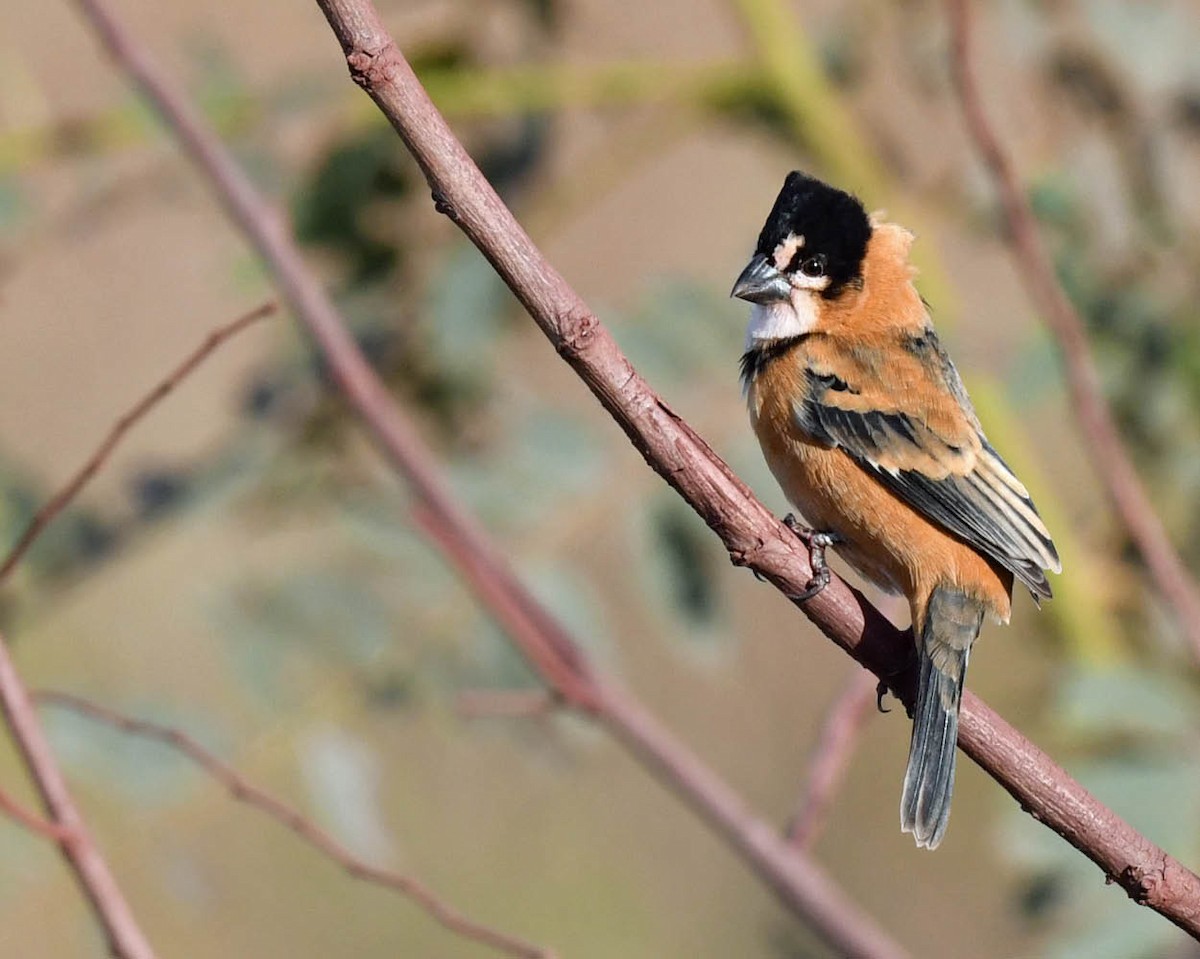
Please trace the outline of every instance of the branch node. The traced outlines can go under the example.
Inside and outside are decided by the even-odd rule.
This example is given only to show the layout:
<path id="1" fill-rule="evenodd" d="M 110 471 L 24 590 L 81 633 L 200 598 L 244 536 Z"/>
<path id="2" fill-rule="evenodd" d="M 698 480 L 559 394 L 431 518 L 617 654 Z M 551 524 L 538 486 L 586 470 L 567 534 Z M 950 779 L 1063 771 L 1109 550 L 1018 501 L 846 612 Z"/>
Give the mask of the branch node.
<path id="1" fill-rule="evenodd" d="M 561 338 L 555 344 L 557 352 L 566 359 L 571 360 L 583 354 L 595 340 L 600 327 L 600 322 L 594 314 L 584 311 L 565 311 L 558 314 L 555 319 L 555 325 Z"/>
<path id="2" fill-rule="evenodd" d="M 440 214 L 447 216 L 451 221 L 456 223 L 460 220 L 456 209 L 447 197 L 441 190 L 434 188 L 431 195 L 434 205 L 435 211 Z"/>
<path id="3" fill-rule="evenodd" d="M 1167 863 L 1164 861 L 1155 866 L 1138 867 L 1134 864 L 1129 864 L 1115 880 L 1123 887 L 1132 900 L 1141 905 L 1158 899 L 1160 887 L 1167 882 Z M 1113 877 L 1105 877 L 1108 882 L 1114 881 Z"/>
<path id="4" fill-rule="evenodd" d="M 373 90 L 390 82 L 395 64 L 396 50 L 390 41 L 375 49 L 354 48 L 346 51 L 346 60 L 352 81 L 369 93 Z"/>
<path id="5" fill-rule="evenodd" d="M 752 544 L 747 546 L 730 548 L 728 552 L 731 564 L 736 567 L 749 568 L 760 581 L 769 581 L 764 571 L 759 568 L 759 555 L 764 550 L 766 543 L 762 538 L 756 538 Z"/>

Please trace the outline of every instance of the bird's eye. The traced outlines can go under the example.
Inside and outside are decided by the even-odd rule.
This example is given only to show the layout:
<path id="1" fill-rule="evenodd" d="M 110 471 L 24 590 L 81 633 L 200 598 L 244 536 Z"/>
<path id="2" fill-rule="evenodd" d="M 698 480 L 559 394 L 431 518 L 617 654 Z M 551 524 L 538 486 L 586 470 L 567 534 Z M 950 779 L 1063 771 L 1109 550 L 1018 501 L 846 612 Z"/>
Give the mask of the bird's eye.
<path id="1" fill-rule="evenodd" d="M 806 276 L 810 278 L 819 278 L 825 274 L 826 264 L 826 259 L 824 255 L 819 255 L 805 258 L 800 265 L 800 271 Z"/>

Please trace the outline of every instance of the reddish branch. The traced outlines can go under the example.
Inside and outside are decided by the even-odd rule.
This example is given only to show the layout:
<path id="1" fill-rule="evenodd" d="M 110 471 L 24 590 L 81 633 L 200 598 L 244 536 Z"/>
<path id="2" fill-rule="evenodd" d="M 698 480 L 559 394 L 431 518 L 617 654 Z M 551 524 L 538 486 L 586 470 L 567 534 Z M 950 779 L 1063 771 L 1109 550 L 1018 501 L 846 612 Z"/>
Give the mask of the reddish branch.
<path id="1" fill-rule="evenodd" d="M 829 809 L 848 768 L 861 729 L 870 709 L 876 702 L 877 678 L 869 672 L 857 668 L 827 712 L 819 733 L 818 740 L 808 764 L 809 778 L 788 830 L 788 841 L 800 849 L 810 849 L 824 824 Z"/>
<path id="2" fill-rule="evenodd" d="M 368 0 L 317 0 L 342 45 L 353 79 L 367 91 L 410 149 L 432 188 L 437 209 L 451 217 L 506 281 L 550 341 L 619 424 L 645 459 L 697 512 L 721 538 L 735 564 L 749 566 L 789 596 L 799 595 L 810 575 L 807 557 L 794 536 L 760 504 L 720 458 L 658 397 L 630 365 L 606 329 L 535 246 L 491 188 L 428 97 Z M 1200 879 L 1097 801 L 1066 772 L 969 692 L 963 700 L 959 745 L 1032 814 L 1085 854 L 1137 901 L 1156 910 L 1193 935 L 1200 938 Z M 878 675 L 890 679 L 905 702 L 911 702 L 911 672 L 898 683 L 895 677 L 911 645 L 856 591 L 839 579 L 801 608 L 826 635 Z"/>
<path id="3" fill-rule="evenodd" d="M 1195 657 L 1200 658 L 1200 590 L 1172 544 L 1138 476 L 1103 395 L 1100 379 L 1091 357 L 1084 323 L 1058 281 L 1053 264 L 1041 241 L 1036 220 L 1010 158 L 988 118 L 974 77 L 970 47 L 971 18 L 967 0 L 948 0 L 952 34 L 952 66 L 967 129 L 995 185 L 1004 214 L 1009 244 L 1032 300 L 1045 319 L 1060 348 L 1069 394 L 1095 470 L 1117 515 L 1146 564 L 1154 583 L 1173 611 L 1174 616 Z"/>
<path id="4" fill-rule="evenodd" d="M 904 954 L 799 851 L 789 847 L 768 824 L 756 817 L 728 784 L 723 781 L 637 701 L 611 681 L 594 674 L 577 675 L 587 697 L 575 700 L 543 671 L 542 676 L 565 703 L 590 713 L 648 769 L 732 846 L 787 906 L 807 920 L 841 954 L 866 957 L 899 956 Z M 433 522 L 428 514 L 417 514 L 426 533 L 440 548 L 527 658 L 547 639 L 568 644 L 577 658 L 581 655 L 562 629 L 504 568 L 490 567 L 480 560 L 492 547 L 453 524 Z"/>
<path id="5" fill-rule="evenodd" d="M 57 842 L 107 936 L 111 954 L 122 959 L 153 959 L 154 954 L 74 804 L 23 685 L 11 661 L 5 641 L 0 636 L 0 702 L 9 730 L 52 821 L 42 820 L 0 792 L 0 811 L 31 829 Z M 180 383 L 222 343 L 276 308 L 274 303 L 267 303 L 209 334 L 204 343 L 120 419 L 94 453 L 68 483 L 41 508 L 0 566 L 1 584 L 37 538 L 100 469 L 125 434 Z"/>
<path id="6" fill-rule="evenodd" d="M 5 639 L 0 635 L 0 706 L 17 750 L 40 796 L 43 805 L 59 835 L 57 840 L 63 856 L 104 931 L 111 955 L 120 959 L 155 959 L 155 953 L 140 928 L 114 877 L 74 803 L 29 696 L 13 665 Z"/>
<path id="7" fill-rule="evenodd" d="M 35 515 L 28 526 L 0 565 L 0 585 L 4 582 L 44 530 L 78 494 L 103 466 L 124 435 L 173 390 L 220 345 L 252 324 L 274 312 L 278 308 L 274 302 L 268 302 L 210 333 L 203 343 L 115 423 L 106 437 L 79 470 Z"/>
<path id="8" fill-rule="evenodd" d="M 869 957 L 897 957 L 905 954 L 850 900 L 843 895 L 815 865 L 789 848 L 768 824 L 754 817 L 735 793 L 625 693 L 595 674 L 565 631 L 522 586 L 475 522 L 454 503 L 413 423 L 397 408 L 384 384 L 374 374 L 330 300 L 307 267 L 280 217 L 269 207 L 186 98 L 173 89 L 139 46 L 114 19 L 103 0 L 79 0 L 80 6 L 115 59 L 126 69 L 212 184 L 224 206 L 275 275 L 281 293 L 324 353 L 333 377 L 393 467 L 408 482 L 419 504 L 415 515 L 420 525 L 442 545 L 451 561 L 536 670 L 564 704 L 594 715 L 636 758 L 687 803 L 748 862 L 788 907 L 801 915 L 841 954 Z M 583 347 L 591 329 L 604 333 L 592 316 L 581 314 L 577 342 Z M 797 556 L 793 535 L 784 529 L 775 548 Z M 618 362 L 629 379 L 634 372 L 621 357 Z M 857 600 L 843 590 L 843 597 L 857 609 Z M 788 580 L 802 574 L 799 568 L 787 571 Z M 737 482 L 722 465 L 725 482 Z M 663 408 L 660 414 L 676 424 L 675 417 Z"/>
<path id="9" fill-rule="evenodd" d="M 265 812 L 344 867 L 352 877 L 397 890 L 421 906 L 439 923 L 462 936 L 525 959 L 553 959 L 554 953 L 472 921 L 442 901 L 418 880 L 365 863 L 297 811 L 254 786 L 184 733 L 160 725 L 130 718 L 79 697 L 53 692 L 37 693 L 41 701 L 72 710 L 130 733 L 158 740 L 182 752 L 221 783 L 238 799 Z M 218 347 L 257 321 L 276 312 L 277 304 L 268 302 L 216 329 L 184 360 L 118 420 L 104 440 L 71 480 L 41 508 L 0 567 L 0 582 L 12 570 L 42 532 L 100 470 L 125 434 L 179 385 Z M 30 813 L 0 791 L 0 811 L 30 829 L 62 843 L 74 840 L 74 833 Z"/>
<path id="10" fill-rule="evenodd" d="M 766 824 L 750 816 L 739 800 L 625 695 L 599 682 L 497 559 L 494 551 L 452 505 L 425 496 L 438 490 L 415 434 L 371 372 L 321 290 L 305 270 L 288 236 L 189 104 L 173 91 L 96 0 L 79 0 L 109 49 L 131 75 L 212 182 L 226 207 L 274 270 L 279 286 L 323 350 L 340 385 L 399 472 L 407 478 L 446 540 L 461 543 L 460 572 L 474 574 L 473 585 L 509 633 L 564 702 L 590 710 L 737 850 L 779 894 L 843 952 L 856 955 L 896 955 L 898 951 L 802 857 L 790 851 Z M 799 593 L 811 575 L 805 550 L 699 437 L 660 400 L 634 370 L 600 322 L 533 245 L 452 134 L 367 2 L 319 0 L 342 45 L 354 79 L 366 89 L 407 143 L 434 190 L 436 207 L 454 220 L 495 267 L 554 345 L 619 424 L 645 459 L 708 523 L 721 538 L 735 563 L 750 567 L 790 596 Z M 1075 845 L 1137 900 L 1155 909 L 1193 935 L 1200 935 L 1200 880 L 1097 801 L 1045 755 L 969 693 L 963 703 L 959 744 L 1033 815 Z M 911 703 L 911 675 L 893 678 L 908 659 L 909 637 L 896 631 L 862 595 L 837 579 L 803 609 L 828 636 L 867 667 L 892 681 Z"/>
<path id="11" fill-rule="evenodd" d="M 71 834 L 60 826 L 41 817 L 26 808 L 5 792 L 0 791 L 0 812 L 33 833 L 57 843 L 67 842 Z"/>
<path id="12" fill-rule="evenodd" d="M 176 729 L 153 722 L 133 718 L 79 696 L 55 691 L 38 691 L 33 696 L 41 703 L 70 710 L 129 734 L 155 740 L 184 755 L 227 789 L 232 798 L 259 810 L 275 820 L 339 865 L 352 877 L 397 891 L 419 905 L 438 922 L 450 931 L 508 954 L 526 959 L 555 959 L 553 952 L 470 920 L 436 896 L 428 887 L 411 877 L 372 865 L 362 860 L 304 815 L 252 783 L 188 735 Z"/>

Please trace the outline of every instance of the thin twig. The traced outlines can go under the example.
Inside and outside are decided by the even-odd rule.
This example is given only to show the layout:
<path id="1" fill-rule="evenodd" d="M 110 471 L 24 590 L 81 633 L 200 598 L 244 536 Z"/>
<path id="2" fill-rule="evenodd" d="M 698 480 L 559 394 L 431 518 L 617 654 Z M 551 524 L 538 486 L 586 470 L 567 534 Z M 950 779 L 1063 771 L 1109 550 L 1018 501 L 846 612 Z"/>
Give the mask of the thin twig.
<path id="1" fill-rule="evenodd" d="M 787 832 L 787 839 L 797 849 L 810 849 L 824 824 L 829 809 L 846 772 L 865 719 L 876 700 L 877 678 L 871 673 L 854 666 L 854 672 L 827 711 L 812 755 L 808 764 L 808 780 Z"/>
<path id="2" fill-rule="evenodd" d="M 386 457 L 410 486 L 419 504 L 414 514 L 419 525 L 447 550 L 448 557 L 544 681 L 567 705 L 595 716 L 655 775 L 676 793 L 758 873 L 788 907 L 803 917 L 840 953 L 882 959 L 905 953 L 806 857 L 796 855 L 768 824 L 753 816 L 733 791 L 637 703 L 610 683 L 599 679 L 564 629 L 525 590 L 476 522 L 451 498 L 430 451 L 365 359 L 332 302 L 307 267 L 287 230 L 187 99 L 178 93 L 116 20 L 103 0 L 79 0 L 79 4 L 112 56 L 127 71 L 211 183 L 224 206 L 275 275 L 281 293 L 322 350 L 334 378 Z M 780 545 L 795 538 L 781 526 Z M 796 557 L 801 552 L 789 543 L 783 548 Z M 622 370 L 631 378 L 633 371 L 621 357 Z"/>
<path id="3" fill-rule="evenodd" d="M 71 834 L 59 825 L 44 818 L 29 810 L 4 791 L 0 790 L 0 812 L 29 831 L 57 843 L 69 841 Z"/>
<path id="4" fill-rule="evenodd" d="M 427 886 L 407 875 L 373 865 L 358 857 L 305 815 L 254 784 L 186 733 L 155 722 L 134 718 L 80 696 L 59 691 L 39 690 L 33 696 L 39 703 L 67 710 L 112 727 L 124 733 L 157 741 L 184 755 L 227 790 L 233 799 L 259 810 L 283 825 L 305 842 L 341 866 L 351 877 L 397 891 L 418 905 L 445 928 L 463 937 L 492 947 L 509 955 L 532 959 L 555 959 L 555 953 L 471 920 L 436 896 Z"/>
<path id="5" fill-rule="evenodd" d="M 1158 516 L 1130 458 L 1108 406 L 1090 350 L 1084 322 L 1059 283 L 1052 262 L 1040 238 L 1036 220 L 1009 155 L 988 118 L 974 76 L 971 54 L 971 15 L 967 0 L 949 0 L 948 12 L 952 30 L 952 67 L 967 129 L 991 177 L 999 197 L 1007 227 L 1006 236 L 1028 292 L 1059 345 L 1071 400 L 1095 471 L 1119 519 L 1146 564 L 1153 582 L 1171 609 L 1178 626 L 1196 658 L 1200 659 L 1200 589 L 1181 559 Z"/>
<path id="6" fill-rule="evenodd" d="M 105 934 L 110 954 L 117 959 L 155 959 L 155 953 L 139 926 L 108 865 L 91 835 L 71 796 L 27 691 L 16 671 L 3 636 L 0 636 L 0 705 L 11 736 L 50 817 L 60 831 L 59 848 Z"/>
<path id="7" fill-rule="evenodd" d="M 104 465 L 124 435 L 172 391 L 219 346 L 252 324 L 276 311 L 277 305 L 272 300 L 212 331 L 202 344 L 121 417 L 89 458 L 66 484 L 40 508 L 0 565 L 0 585 L 4 582 L 45 529 L 71 502 Z"/>

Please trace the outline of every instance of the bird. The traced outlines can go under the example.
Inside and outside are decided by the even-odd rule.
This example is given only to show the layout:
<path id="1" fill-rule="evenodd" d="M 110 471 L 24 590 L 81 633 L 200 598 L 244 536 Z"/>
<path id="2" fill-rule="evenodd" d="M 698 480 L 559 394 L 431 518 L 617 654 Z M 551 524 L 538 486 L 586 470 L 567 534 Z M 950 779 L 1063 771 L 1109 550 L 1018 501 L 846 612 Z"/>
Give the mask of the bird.
<path id="1" fill-rule="evenodd" d="M 797 600 L 808 600 L 830 582 L 824 549 L 830 547 L 868 581 L 909 601 L 919 680 L 908 760 L 901 797 L 901 827 L 922 848 L 935 849 L 945 836 L 953 793 L 959 710 L 969 656 L 985 617 L 1008 623 L 1015 580 L 1026 586 L 1036 603 L 1053 595 L 1045 571 L 1061 572 L 1061 563 L 1050 535 L 1027 490 L 986 437 L 957 370 L 937 337 L 928 307 L 917 290 L 910 252 L 915 236 L 904 227 L 868 213 L 858 198 L 803 172 L 789 172 L 760 233 L 752 256 L 730 293 L 752 304 L 740 372 L 752 426 L 769 468 L 788 499 L 808 524 L 788 523 L 809 546 L 814 576 Z"/>

